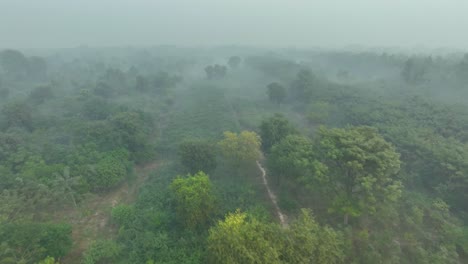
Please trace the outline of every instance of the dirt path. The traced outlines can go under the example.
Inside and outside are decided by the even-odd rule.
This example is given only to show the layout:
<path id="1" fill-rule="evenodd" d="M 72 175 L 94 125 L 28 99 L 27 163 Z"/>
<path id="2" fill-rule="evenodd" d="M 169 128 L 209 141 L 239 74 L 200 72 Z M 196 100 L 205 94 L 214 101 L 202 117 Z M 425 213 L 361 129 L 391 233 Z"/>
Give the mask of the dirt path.
<path id="1" fill-rule="evenodd" d="M 92 196 L 84 201 L 76 208 L 65 209 L 59 212 L 55 219 L 61 219 L 72 224 L 72 237 L 74 244 L 72 249 L 67 256 L 62 259 L 62 263 L 80 263 L 82 254 L 95 239 L 109 239 L 115 237 L 117 229 L 110 221 L 110 215 L 112 208 L 119 204 L 128 204 L 134 202 L 138 194 L 138 191 L 145 182 L 153 170 L 157 169 L 159 162 L 155 162 L 135 167 L 134 172 L 136 178 L 132 181 L 127 181 L 112 191 L 99 195 Z"/>
<path id="2" fill-rule="evenodd" d="M 276 196 L 270 188 L 268 184 L 267 175 L 266 176 L 266 171 L 258 160 L 257 162 L 256 160 L 257 166 L 262 173 L 262 177 L 263 183 L 265 187 L 267 190 L 269 198 L 271 201 L 274 207 L 275 212 L 278 216 L 280 223 L 283 227 L 287 227 L 287 216 L 281 212 L 281 210 L 278 205 Z"/>

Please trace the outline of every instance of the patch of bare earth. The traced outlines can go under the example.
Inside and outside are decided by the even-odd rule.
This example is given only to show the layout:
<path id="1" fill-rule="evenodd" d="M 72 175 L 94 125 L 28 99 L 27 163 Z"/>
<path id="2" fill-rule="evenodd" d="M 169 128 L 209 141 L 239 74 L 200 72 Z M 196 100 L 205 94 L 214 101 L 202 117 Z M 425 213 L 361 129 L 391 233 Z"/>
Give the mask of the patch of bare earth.
<path id="1" fill-rule="evenodd" d="M 111 223 L 110 215 L 112 208 L 119 204 L 128 204 L 134 202 L 138 194 L 139 188 L 145 183 L 151 172 L 158 168 L 159 162 L 155 161 L 141 166 L 136 166 L 134 171 L 136 179 L 125 182 L 115 189 L 108 192 L 97 195 L 93 195 L 80 202 L 79 206 L 76 208 L 71 207 L 56 213 L 55 219 L 59 221 L 64 221 L 72 224 L 72 236 L 74 244 L 69 254 L 62 259 L 62 263 L 72 264 L 76 263 L 80 263 L 81 259 L 83 253 L 94 240 L 101 239 L 108 239 L 115 238 L 118 230 L 116 226 Z"/>

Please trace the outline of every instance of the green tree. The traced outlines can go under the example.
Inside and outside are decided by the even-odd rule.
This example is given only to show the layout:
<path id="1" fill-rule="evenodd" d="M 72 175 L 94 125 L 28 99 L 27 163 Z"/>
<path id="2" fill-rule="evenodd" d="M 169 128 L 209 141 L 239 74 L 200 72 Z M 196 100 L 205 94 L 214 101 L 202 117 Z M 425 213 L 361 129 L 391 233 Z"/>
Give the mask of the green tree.
<path id="1" fill-rule="evenodd" d="M 262 144 L 261 145 L 263 151 L 268 152 L 270 151 L 271 147 L 278 143 L 288 135 L 296 133 L 296 130 L 282 114 L 275 114 L 274 116 L 262 121 L 260 128 L 260 135 Z"/>
<path id="2" fill-rule="evenodd" d="M 315 92 L 321 85 L 321 84 L 318 78 L 315 74 L 308 70 L 301 70 L 297 75 L 291 86 L 291 93 L 294 98 L 300 101 L 306 102 L 310 101 Z"/>
<path id="3" fill-rule="evenodd" d="M 94 189 L 98 191 L 103 190 L 107 190 L 115 186 L 123 180 L 126 176 L 130 166 L 128 159 L 129 154 L 127 150 L 121 149 L 104 154 L 102 159 L 96 164 L 91 166 L 90 167 L 86 176 L 86 180 Z"/>
<path id="4" fill-rule="evenodd" d="M 433 63 L 431 56 L 426 58 L 415 57 L 411 57 L 406 61 L 401 73 L 403 80 L 410 84 L 416 85 L 424 83 L 426 81 L 429 70 Z"/>
<path id="5" fill-rule="evenodd" d="M 33 125 L 33 119 L 32 114 L 33 110 L 31 108 L 26 102 L 20 101 L 16 101 L 7 104 L 3 106 L 2 110 L 2 114 L 5 116 L 8 127 L 22 127 L 32 131 Z"/>
<path id="6" fill-rule="evenodd" d="M 302 209 L 298 219 L 291 223 L 289 229 L 284 230 L 285 236 L 286 237 L 283 252 L 283 259 L 285 263 L 309 263 L 334 264 L 343 263 L 345 258 L 344 247 L 344 237 L 339 233 L 329 227 L 321 227 L 314 219 L 310 210 Z"/>
<path id="7" fill-rule="evenodd" d="M 33 102 L 35 104 L 41 104 L 46 100 L 51 99 L 53 96 L 52 88 L 49 86 L 39 86 L 32 90 L 32 91 L 29 96 L 29 101 Z"/>
<path id="8" fill-rule="evenodd" d="M 353 127 L 345 129 L 327 129 L 322 127 L 319 131 L 316 145 L 317 159 L 328 167 L 327 175 L 328 179 L 324 181 L 326 194 L 332 202 L 330 211 L 339 213 L 344 216 L 344 223 L 348 224 L 348 216 L 358 216 L 364 213 L 373 215 L 382 204 L 394 202 L 401 196 L 402 184 L 396 177 L 400 167 L 399 155 L 393 146 L 389 143 L 372 127 Z"/>
<path id="9" fill-rule="evenodd" d="M 59 262 L 54 259 L 56 258 L 50 257 L 46 257 L 46 258 L 42 260 L 39 262 L 37 263 L 40 264 L 60 264 Z"/>
<path id="10" fill-rule="evenodd" d="M 327 167 L 322 163 L 316 159 L 316 154 L 314 150 L 313 142 L 309 138 L 298 135 L 290 135 L 272 147 L 272 151 L 268 157 L 267 163 L 270 174 L 275 180 L 276 184 L 284 189 L 295 192 L 299 188 L 305 187 L 309 190 L 317 190 L 323 182 L 326 176 L 327 171 Z M 287 186 L 289 188 L 283 188 Z"/>
<path id="11" fill-rule="evenodd" d="M 255 163 L 255 161 L 259 159 L 261 155 L 260 148 L 261 144 L 261 140 L 259 136 L 254 132 L 248 131 L 243 131 L 239 134 L 227 131 L 228 132 L 224 132 L 224 139 L 218 143 L 222 154 L 227 160 L 237 167 L 250 165 Z"/>
<path id="12" fill-rule="evenodd" d="M 8 49 L 1 52 L 0 53 L 0 64 L 4 70 L 8 75 L 13 77 L 13 79 L 23 78 L 26 74 L 28 63 L 27 59 L 20 51 Z"/>
<path id="13" fill-rule="evenodd" d="M 199 172 L 193 176 L 189 174 L 185 177 L 180 177 L 180 176 L 173 180 L 170 187 L 174 197 L 177 209 L 177 215 L 179 220 L 187 227 L 192 229 L 194 228 L 203 226 L 209 222 L 215 210 L 215 197 L 214 197 L 212 184 L 208 176 L 204 172 Z"/>
<path id="14" fill-rule="evenodd" d="M 274 82 L 267 85 L 267 93 L 269 97 L 270 101 L 274 102 L 278 104 L 279 104 L 283 103 L 286 97 L 286 91 L 285 87 L 278 83 Z"/>
<path id="15" fill-rule="evenodd" d="M 63 173 L 59 174 L 57 172 L 55 183 L 57 187 L 62 189 L 61 193 L 66 194 L 64 195 L 69 196 L 75 208 L 77 208 L 77 204 L 76 199 L 77 194 L 75 188 L 76 186 L 80 185 L 80 183 L 81 177 L 74 177 L 70 176 L 70 169 L 69 167 L 65 167 L 63 171 Z"/>
<path id="16" fill-rule="evenodd" d="M 207 245 L 208 251 L 208 263 L 242 264 L 265 263 L 282 263 L 281 258 L 281 239 L 279 235 L 280 229 L 279 225 L 262 223 L 255 219 L 248 218 L 247 214 L 238 212 L 228 214 L 224 220 L 218 222 L 216 226 L 210 228 Z"/>
<path id="17" fill-rule="evenodd" d="M 118 205 L 113 208 L 111 213 L 112 219 L 122 226 L 126 226 L 130 225 L 133 221 L 135 217 L 135 208 L 132 206 L 123 204 L 119 204 L 121 205 Z"/>
<path id="18" fill-rule="evenodd" d="M 82 263 L 85 264 L 112 263 L 115 263 L 121 251 L 120 247 L 115 241 L 109 240 L 97 240 L 91 244 L 89 248 L 85 251 L 83 255 L 83 259 Z"/>
<path id="19" fill-rule="evenodd" d="M 182 143 L 179 147 L 179 155 L 182 165 L 187 169 L 189 173 L 194 174 L 200 171 L 208 173 L 212 172 L 216 168 L 217 164 L 216 157 L 216 151 L 215 146 L 207 142 L 197 141 L 187 141 Z"/>
<path id="20" fill-rule="evenodd" d="M 0 263 L 34 263 L 48 256 L 59 258 L 67 254 L 72 245 L 71 232 L 71 226 L 67 224 L 48 224 L 23 222 L 25 223 L 8 223 L 0 225 L 0 254 Z"/>
<path id="21" fill-rule="evenodd" d="M 214 66 L 212 65 L 207 66 L 205 69 L 206 74 L 208 79 L 221 79 L 225 77 L 227 72 L 227 67 L 223 65 L 224 66 L 216 64 Z"/>

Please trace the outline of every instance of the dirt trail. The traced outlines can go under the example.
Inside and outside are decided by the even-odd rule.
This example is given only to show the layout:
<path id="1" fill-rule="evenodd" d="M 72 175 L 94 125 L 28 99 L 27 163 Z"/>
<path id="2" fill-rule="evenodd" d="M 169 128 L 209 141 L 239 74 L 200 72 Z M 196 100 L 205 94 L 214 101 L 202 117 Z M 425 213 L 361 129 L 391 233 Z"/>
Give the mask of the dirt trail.
<path id="1" fill-rule="evenodd" d="M 74 243 L 73 247 L 69 254 L 62 259 L 62 263 L 80 263 L 82 254 L 95 239 L 109 239 L 116 236 L 117 228 L 110 223 L 110 213 L 113 207 L 123 203 L 128 204 L 133 202 L 137 197 L 139 188 L 143 185 L 149 176 L 151 171 L 155 170 L 160 163 L 155 161 L 135 168 L 135 180 L 131 182 L 127 181 L 120 186 L 113 190 L 103 194 L 94 196 L 87 199 L 80 204 L 78 208 L 72 208 L 60 211 L 55 218 L 64 220 L 72 224 L 72 236 Z"/>
<path id="2" fill-rule="evenodd" d="M 258 160 L 257 162 L 256 160 L 257 166 L 262 173 L 262 179 L 266 189 L 267 189 L 268 195 L 274 207 L 275 212 L 278 216 L 280 223 L 283 227 L 287 227 L 287 216 L 281 212 L 281 210 L 278 205 L 276 196 L 270 188 L 268 184 L 267 175 L 266 176 L 266 171 Z"/>

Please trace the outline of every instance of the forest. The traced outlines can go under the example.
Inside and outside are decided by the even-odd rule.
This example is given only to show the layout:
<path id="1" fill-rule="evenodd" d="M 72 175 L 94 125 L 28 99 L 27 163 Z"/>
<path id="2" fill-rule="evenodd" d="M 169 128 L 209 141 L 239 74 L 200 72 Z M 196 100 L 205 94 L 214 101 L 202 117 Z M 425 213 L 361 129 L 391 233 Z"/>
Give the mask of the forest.
<path id="1" fill-rule="evenodd" d="M 73 264 L 134 263 L 151 264 L 214 263 L 241 264 L 278 263 L 449 264 L 468 263 L 468 55 L 461 52 L 435 53 L 339 49 L 261 48 L 234 46 L 204 48 L 171 46 L 95 48 L 82 46 L 68 49 L 0 49 L 0 264 Z"/>

